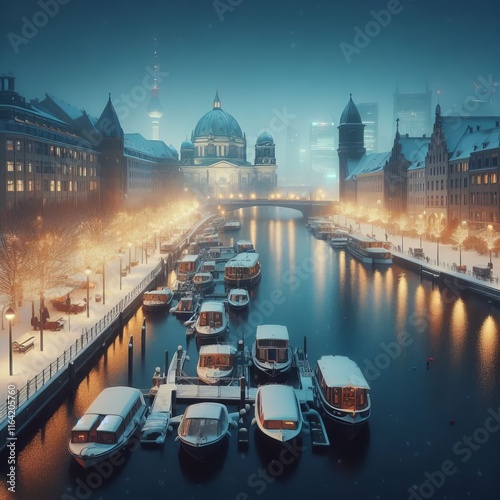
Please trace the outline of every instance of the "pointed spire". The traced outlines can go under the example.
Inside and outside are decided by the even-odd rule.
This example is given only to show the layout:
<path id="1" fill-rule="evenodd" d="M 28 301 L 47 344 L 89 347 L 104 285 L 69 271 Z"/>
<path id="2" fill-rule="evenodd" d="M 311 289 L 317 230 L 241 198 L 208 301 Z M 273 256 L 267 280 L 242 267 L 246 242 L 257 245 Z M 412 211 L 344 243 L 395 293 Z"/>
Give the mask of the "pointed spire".
<path id="1" fill-rule="evenodd" d="M 216 90 L 215 99 L 214 97 L 213 107 L 214 109 L 219 108 L 221 108 L 221 102 L 219 98 L 218 90 Z"/>
<path id="2" fill-rule="evenodd" d="M 111 93 L 109 93 L 108 101 L 103 111 L 96 124 L 96 128 L 106 137 L 117 137 L 123 139 L 124 135 L 123 130 L 121 126 L 117 115 L 111 100 Z"/>

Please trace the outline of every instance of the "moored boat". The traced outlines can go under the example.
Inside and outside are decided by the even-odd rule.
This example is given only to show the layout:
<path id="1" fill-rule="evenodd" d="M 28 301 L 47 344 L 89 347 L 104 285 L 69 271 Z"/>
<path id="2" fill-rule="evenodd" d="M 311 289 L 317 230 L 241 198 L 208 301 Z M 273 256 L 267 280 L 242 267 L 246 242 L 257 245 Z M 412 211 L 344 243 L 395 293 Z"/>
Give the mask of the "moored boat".
<path id="1" fill-rule="evenodd" d="M 231 288 L 228 294 L 228 305 L 234 309 L 239 310 L 246 308 L 249 305 L 250 299 L 248 291 L 246 289 L 238 288 Z"/>
<path id="2" fill-rule="evenodd" d="M 228 231 L 232 231 L 239 230 L 241 226 L 241 224 L 239 220 L 228 220 L 230 221 L 226 221 L 222 229 L 224 232 Z"/>
<path id="3" fill-rule="evenodd" d="M 333 355 L 327 355 L 320 358 L 317 363 L 314 378 L 314 383 L 320 406 L 327 418 L 332 422 L 342 424 L 352 438 L 367 422 L 371 413 L 370 388 L 363 374 L 357 364 L 347 356 Z"/>
<path id="4" fill-rule="evenodd" d="M 258 283 L 261 278 L 261 270 L 259 254 L 254 252 L 252 253 L 241 253 L 236 256 L 225 264 L 224 278 L 225 284 L 231 287 L 238 288 L 248 286 L 252 286 Z"/>
<path id="5" fill-rule="evenodd" d="M 168 311 L 173 299 L 173 291 L 166 287 L 162 287 L 156 290 L 152 290 L 144 293 L 143 300 L 143 310 L 150 312 L 164 312 Z"/>
<path id="6" fill-rule="evenodd" d="M 197 272 L 193 277 L 193 283 L 195 290 L 201 292 L 205 292 L 211 290 L 215 286 L 213 274 L 209 272 Z"/>
<path id="7" fill-rule="evenodd" d="M 72 429 L 68 448 L 70 453 L 82 467 L 88 468 L 105 460 L 125 447 L 131 438 L 145 422 L 147 411 L 147 406 L 140 390 L 128 387 L 117 386 L 104 389 L 89 407 L 85 413 L 78 421 Z"/>
<path id="8" fill-rule="evenodd" d="M 176 305 L 170 309 L 170 313 L 175 315 L 181 318 L 187 319 L 193 316 L 198 310 L 200 306 L 200 301 L 197 295 L 190 295 L 192 294 L 181 297 Z"/>
<path id="9" fill-rule="evenodd" d="M 289 343 L 289 337 L 287 327 L 283 325 L 257 325 L 256 338 L 252 346 L 252 359 L 255 367 L 264 373 L 273 377 L 287 372 L 291 367 L 293 355 Z"/>
<path id="10" fill-rule="evenodd" d="M 201 259 L 200 255 L 185 254 L 179 262 L 178 261 L 177 277 L 179 281 L 186 281 L 192 279 L 198 270 L 200 265 Z"/>
<path id="11" fill-rule="evenodd" d="M 229 329 L 229 322 L 224 303 L 217 301 L 206 301 L 202 303 L 195 325 L 195 332 L 200 338 L 208 339 L 217 338 L 225 334 Z"/>
<path id="12" fill-rule="evenodd" d="M 335 248 L 342 248 L 346 246 L 347 244 L 348 237 L 349 233 L 347 230 L 336 228 L 332 233 L 330 239 L 330 245 Z"/>
<path id="13" fill-rule="evenodd" d="M 190 405 L 185 410 L 178 428 L 178 439 L 186 452 L 197 459 L 201 459 L 214 452 L 220 447 L 224 439 L 229 434 L 229 415 L 226 407 L 220 403 L 208 402 L 203 402 Z"/>
<path id="14" fill-rule="evenodd" d="M 255 399 L 255 421 L 262 434 L 281 443 L 293 440 L 301 434 L 303 419 L 299 401 L 293 387 L 287 385 L 277 384 L 261 385 L 257 391 Z"/>
<path id="15" fill-rule="evenodd" d="M 357 234 L 349 234 L 347 240 L 347 249 L 349 253 L 360 260 L 361 262 L 371 264 L 392 264 L 392 255 L 390 250 L 385 246 L 384 242 L 365 236 Z"/>
<path id="16" fill-rule="evenodd" d="M 225 344 L 208 344 L 200 347 L 199 356 L 197 366 L 197 374 L 200 380 L 207 384 L 215 384 L 219 383 L 225 379 L 227 383 L 234 372 L 237 351 L 235 347 Z"/>
<path id="17" fill-rule="evenodd" d="M 256 251 L 252 242 L 248 240 L 241 239 L 236 242 L 236 253 L 251 253 Z"/>

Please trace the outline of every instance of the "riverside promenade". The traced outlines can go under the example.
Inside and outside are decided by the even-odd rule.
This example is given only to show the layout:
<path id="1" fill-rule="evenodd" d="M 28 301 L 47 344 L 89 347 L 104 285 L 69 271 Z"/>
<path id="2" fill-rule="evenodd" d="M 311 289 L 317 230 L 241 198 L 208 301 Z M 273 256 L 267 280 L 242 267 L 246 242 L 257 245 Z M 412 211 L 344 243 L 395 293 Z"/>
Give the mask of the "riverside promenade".
<path id="1" fill-rule="evenodd" d="M 160 278 L 172 269 L 172 263 L 178 257 L 160 253 L 159 243 L 147 258 L 139 256 L 137 265 L 128 267 L 129 254 L 122 256 L 123 266 L 129 268 L 120 277 L 120 259 L 106 263 L 105 291 L 102 286 L 103 278 L 102 274 L 90 274 L 89 281 L 95 285 L 89 289 L 88 317 L 86 311 L 71 315 L 55 310 L 48 297 L 45 302 L 52 322 L 61 319 L 65 323 L 60 330 L 55 331 L 44 329 L 43 334 L 43 350 L 41 350 L 41 332 L 32 328 L 31 321 L 33 313 L 31 300 L 16 309 L 16 315 L 11 325 L 12 341 L 22 343 L 26 338 L 35 345 L 25 352 L 12 351 L 12 377 L 10 373 L 9 352 L 9 322 L 2 316 L 2 332 L 0 336 L 0 452 L 6 445 L 8 424 L 15 423 L 9 429 L 9 436 L 17 437 L 35 415 L 59 391 L 57 386 L 67 384 L 75 374 L 74 369 L 86 369 L 87 362 L 108 347 L 106 343 L 116 329 L 122 327 L 122 321 L 133 314 L 142 302 L 142 294 L 155 285 Z M 179 251 L 206 222 L 213 218 L 213 214 L 206 214 L 195 223 L 190 230 L 179 237 Z M 84 302 L 87 297 L 87 289 L 77 288 L 70 293 L 72 303 Z M 135 253 L 132 247 L 131 252 L 134 259 Z M 15 429 L 14 433 L 10 434 L 11 429 Z"/>

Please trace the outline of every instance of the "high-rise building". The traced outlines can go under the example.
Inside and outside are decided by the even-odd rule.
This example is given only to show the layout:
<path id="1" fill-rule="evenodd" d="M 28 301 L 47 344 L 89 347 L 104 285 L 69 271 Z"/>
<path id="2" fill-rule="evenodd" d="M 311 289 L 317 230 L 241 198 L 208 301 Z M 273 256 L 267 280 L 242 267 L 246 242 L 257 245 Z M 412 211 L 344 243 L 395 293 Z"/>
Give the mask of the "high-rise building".
<path id="1" fill-rule="evenodd" d="M 313 122 L 310 126 L 310 152 L 311 174 L 310 179 L 312 183 L 325 188 L 333 200 L 338 198 L 338 156 L 336 150 L 336 128 L 334 122 Z"/>
<path id="2" fill-rule="evenodd" d="M 365 125 L 364 130 L 364 142 L 367 153 L 374 153 L 378 152 L 378 103 L 359 103 L 357 107 L 361 117 L 362 123 Z"/>
<path id="3" fill-rule="evenodd" d="M 425 135 L 429 136 L 432 132 L 432 94 L 429 88 L 426 92 L 418 93 L 401 93 L 397 90 L 394 96 L 393 115 L 394 133 L 396 128 L 396 120 L 399 119 L 399 132 L 403 135 L 407 134 L 411 137 L 420 137 Z"/>
<path id="4" fill-rule="evenodd" d="M 287 126 L 286 137 L 286 170 L 281 177 L 282 179 L 286 179 L 287 182 L 296 183 L 301 180 L 300 157 L 300 137 L 298 131 L 294 128 L 290 126 Z"/>

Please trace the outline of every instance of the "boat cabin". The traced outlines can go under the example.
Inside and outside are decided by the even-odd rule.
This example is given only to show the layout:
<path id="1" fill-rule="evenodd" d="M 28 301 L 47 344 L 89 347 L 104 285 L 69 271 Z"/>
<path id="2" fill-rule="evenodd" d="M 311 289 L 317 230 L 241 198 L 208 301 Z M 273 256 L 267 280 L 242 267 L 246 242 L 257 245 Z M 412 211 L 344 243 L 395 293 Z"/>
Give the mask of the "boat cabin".
<path id="1" fill-rule="evenodd" d="M 223 311 L 212 310 L 200 311 L 199 324 L 200 327 L 207 327 L 209 326 L 213 328 L 219 328 L 223 326 Z"/>
<path id="2" fill-rule="evenodd" d="M 289 359 L 289 338 L 286 326 L 280 325 L 260 325 L 257 327 L 256 340 L 256 359 L 262 362 L 279 363 L 287 363 Z"/>

